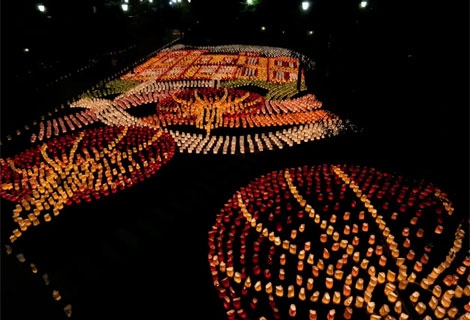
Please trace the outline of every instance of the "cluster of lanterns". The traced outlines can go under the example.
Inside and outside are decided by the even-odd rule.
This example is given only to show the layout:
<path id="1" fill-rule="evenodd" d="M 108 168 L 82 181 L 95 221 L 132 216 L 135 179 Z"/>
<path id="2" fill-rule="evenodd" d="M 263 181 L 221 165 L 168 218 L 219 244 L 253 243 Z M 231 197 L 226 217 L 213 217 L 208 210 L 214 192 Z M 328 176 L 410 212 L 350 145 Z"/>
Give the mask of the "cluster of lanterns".
<path id="1" fill-rule="evenodd" d="M 261 88 L 268 90 L 268 91 L 265 97 L 266 100 L 283 100 L 291 98 L 299 92 L 297 89 L 297 85 L 295 82 L 291 82 L 282 84 L 277 84 L 259 80 L 240 79 L 236 80 L 226 81 L 220 84 L 221 87 L 232 88 L 244 87 L 253 86 Z M 305 82 L 302 82 L 301 85 L 300 90 L 306 90 Z"/>
<path id="2" fill-rule="evenodd" d="M 87 99 L 83 100 L 80 100 L 71 106 L 77 108 L 81 107 L 90 109 L 94 112 L 99 120 L 106 125 L 111 126 L 132 126 L 147 127 L 159 130 L 159 127 L 154 125 L 144 118 L 138 118 L 133 116 L 129 114 L 126 110 L 115 103 L 109 100 L 103 99 Z"/>
<path id="3" fill-rule="evenodd" d="M 230 121 L 245 119 L 245 118 L 261 109 L 264 104 L 264 99 L 259 95 L 249 91 L 229 89 L 211 89 L 199 89 L 183 91 L 172 95 L 171 97 L 159 103 L 157 109 L 160 118 L 167 119 L 167 122 L 174 122 L 194 125 L 198 128 L 206 131 L 208 136 L 213 129 L 224 126 Z"/>
<path id="4" fill-rule="evenodd" d="M 72 104 L 73 108 L 86 108 L 92 111 L 100 121 L 107 125 L 136 126 L 155 128 L 164 128 L 175 140 L 180 152 L 198 153 L 231 154 L 278 149 L 288 146 L 336 135 L 348 128 L 347 124 L 328 111 L 321 109 L 322 105 L 313 94 L 307 94 L 298 98 L 279 100 L 275 99 L 286 95 L 290 96 L 298 92 L 293 83 L 281 85 L 271 83 L 270 85 L 287 89 L 272 94 L 269 100 L 259 94 L 240 88 L 244 84 L 257 84 L 238 80 L 239 82 L 212 80 L 184 80 L 160 82 L 156 80 L 145 81 L 112 100 L 100 99 L 82 99 Z M 219 136 L 214 130 L 220 128 L 247 130 L 266 127 L 290 126 L 282 131 L 270 131 L 266 132 Z M 154 115 L 140 118 L 132 116 L 127 109 L 155 102 L 156 108 Z M 192 126 L 200 130 L 204 130 L 206 135 L 192 132 L 181 132 L 172 128 L 176 126 Z M 228 89 L 231 86 L 238 87 Z"/>
<path id="5" fill-rule="evenodd" d="M 144 57 L 135 62 L 132 66 L 130 65 L 124 68 L 110 76 L 100 81 L 94 85 L 88 90 L 67 101 L 67 104 L 73 103 L 77 100 L 82 98 L 103 97 L 126 92 L 131 88 L 140 83 L 138 82 L 119 79 L 120 75 L 130 70 L 135 65 L 154 55 L 160 50 L 167 46 L 167 45 L 158 50 L 152 51 Z M 61 110 L 65 108 L 65 106 L 61 104 L 60 108 L 54 108 L 53 112 L 47 112 L 47 117 L 53 117 L 53 114 L 58 115 Z M 39 120 L 35 120 L 30 124 L 26 124 L 24 127 L 25 131 L 29 131 L 33 127 L 38 126 Z M 72 72 L 54 81 L 57 82 L 71 76 Z M 105 55 L 110 55 L 119 54 L 122 50 L 118 51 L 114 51 L 103 54 Z M 15 135 L 7 135 L 7 141 L 13 141 Z M 23 131 L 19 129 L 16 132 L 16 136 L 22 136 Z M 180 39 L 175 39 L 168 44 L 169 46 Z M 40 117 L 41 122 L 46 119 L 46 115 Z M 135 45 L 123 50 L 126 51 L 135 47 Z M 50 83 L 45 86 L 53 85 Z"/>
<path id="6" fill-rule="evenodd" d="M 18 225 L 10 237 L 11 242 L 16 241 L 29 227 L 39 225 L 41 221 L 49 222 L 53 217 L 58 215 L 65 205 L 93 200 L 128 187 L 156 173 L 160 166 L 168 161 L 174 154 L 174 143 L 170 136 L 160 130 L 137 127 L 103 127 L 71 134 L 48 141 L 11 158 L 0 159 L 1 172 L 0 177 L 1 190 L 0 195 L 4 198 L 18 203 L 13 211 L 13 219 Z"/>
<path id="7" fill-rule="evenodd" d="M 307 57 L 299 53 L 285 48 L 275 47 L 262 46 L 246 45 L 232 45 L 210 46 L 197 46 L 183 45 L 175 45 L 169 48 L 161 51 L 183 50 L 186 49 L 192 49 L 207 50 L 214 53 L 219 53 L 236 54 L 242 52 L 251 52 L 270 57 L 279 57 L 283 56 L 293 58 L 303 62 L 306 66 L 306 67 L 310 69 L 314 67 L 315 63 Z"/>
<path id="8" fill-rule="evenodd" d="M 159 116 L 154 116 L 155 120 L 159 126 L 165 127 L 171 125 L 183 124 L 190 125 L 196 124 L 197 128 L 206 130 L 208 135 L 210 134 L 210 129 L 214 129 L 218 127 L 233 128 L 253 128 L 279 126 L 288 125 L 313 123 L 322 119 L 328 118 L 328 117 L 333 119 L 338 117 L 325 110 L 310 111 L 306 112 L 275 113 L 270 110 L 271 112 L 264 114 L 257 113 L 244 116 L 219 115 L 215 127 L 207 120 L 204 125 L 200 125 L 196 114 L 190 118 L 181 118 L 173 114 L 163 114 Z M 210 105 L 205 108 L 210 110 L 210 115 L 214 114 L 213 109 L 208 109 Z M 180 112 L 180 108 L 175 108 L 175 112 Z M 221 113 L 217 112 L 217 116 Z"/>
<path id="9" fill-rule="evenodd" d="M 191 88 L 212 88 L 217 87 L 218 83 L 213 80 L 185 80 L 181 81 L 171 81 L 167 82 L 149 81 L 143 83 L 122 94 L 114 99 L 115 103 L 124 108 L 128 108 L 154 102 L 157 103 L 160 99 L 165 98 L 178 91 L 185 90 Z"/>
<path id="10" fill-rule="evenodd" d="M 269 57 L 259 52 L 249 51 L 241 51 L 231 54 L 216 53 L 206 50 L 195 49 L 193 50 L 172 50 L 162 51 L 142 64 L 136 67 L 130 72 L 122 76 L 122 79 L 137 81 L 146 81 L 153 80 L 164 81 L 187 80 L 208 80 L 212 79 L 227 80 L 247 79 L 265 81 L 272 83 L 280 83 L 295 82 L 298 80 L 299 68 L 299 60 L 286 56 L 279 56 Z"/>
<path id="11" fill-rule="evenodd" d="M 465 230 L 469 225 L 455 217 L 451 200 L 433 184 L 418 182 L 367 167 L 323 165 L 282 170 L 261 177 L 238 191 L 221 210 L 209 235 L 209 261 L 213 282 L 223 303 L 228 319 L 370 319 L 374 320 L 441 319 L 470 320 L 470 259 Z M 295 98 L 300 73 L 300 90 L 306 90 L 301 65 L 311 69 L 315 63 L 298 53 L 280 48 L 232 45 L 213 47 L 176 46 L 163 50 L 119 79 L 98 85 L 69 106 L 86 110 L 39 122 L 37 131 L 31 135 L 30 142 L 39 144 L 15 156 L 0 160 L 0 196 L 16 203 L 12 219 L 17 225 L 10 236 L 10 243 L 16 242 L 30 227 L 49 222 L 68 205 L 100 198 L 131 186 L 152 175 L 173 156 L 176 148 L 181 152 L 201 154 L 243 154 L 278 149 L 337 135 L 350 125 L 324 109 L 312 93 Z M 153 115 L 142 117 L 131 116 L 130 109 L 149 103 L 156 104 Z M 268 90 L 265 96 L 246 89 L 253 86 Z M 53 299 L 61 300 L 60 292 L 53 290 Z M 64 311 L 71 317 L 71 306 L 66 304 Z M 21 264 L 26 261 L 24 255 L 16 254 Z M 93 124 L 106 126 L 84 129 Z M 31 263 L 32 272 L 37 273 L 37 267 Z M 177 130 L 176 126 L 183 126 L 184 131 Z M 224 130 L 224 136 L 215 130 Z"/>
<path id="12" fill-rule="evenodd" d="M 46 122 L 46 115 L 41 116 L 41 122 L 33 121 L 32 126 L 39 129 L 31 135 L 30 142 L 34 143 L 55 137 L 54 139 L 36 146 L 15 156 L 0 160 L 0 196 L 17 204 L 13 212 L 13 220 L 18 226 L 10 236 L 10 244 L 4 244 L 8 255 L 14 254 L 20 263 L 28 266 L 32 273 L 41 276 L 46 286 L 51 287 L 52 299 L 61 302 L 66 316 L 70 318 L 72 314 L 72 305 L 65 302 L 58 289 L 52 287 L 48 274 L 40 271 L 35 263 L 28 261 L 23 253 L 14 252 L 14 244 L 31 226 L 37 226 L 43 222 L 48 223 L 63 210 L 66 205 L 83 201 L 91 201 L 129 187 L 153 174 L 174 155 L 175 147 L 174 142 L 168 134 L 158 129 L 152 129 L 145 125 L 133 127 L 129 122 L 124 128 L 113 123 L 108 127 L 101 127 L 91 130 L 78 130 L 103 120 L 91 108 L 72 114 L 67 114 L 54 118 L 52 112 L 46 113 L 49 118 Z M 106 83 L 102 81 L 84 95 L 92 97 L 102 97 L 127 92 L 140 83 L 126 80 L 107 78 Z M 66 107 L 54 108 L 54 115 Z M 22 130 L 17 130 L 15 135 L 20 136 Z M 26 132 L 31 129 L 29 125 L 25 125 Z M 9 135 L 6 140 L 11 141 L 13 136 Z M 146 58 L 156 53 L 152 52 Z"/>
<path id="13" fill-rule="evenodd" d="M 103 99 L 84 99 L 74 103 L 73 107 L 89 108 L 99 120 L 107 125 L 132 126 L 138 126 L 152 128 L 164 128 L 175 140 L 180 152 L 199 153 L 227 154 L 244 153 L 247 149 L 250 153 L 267 150 L 280 149 L 284 147 L 337 135 L 344 130 L 348 128 L 348 124 L 339 119 L 336 115 L 321 109 L 321 103 L 312 95 L 306 95 L 296 99 L 280 101 L 266 101 L 260 96 L 251 92 L 239 90 L 231 90 L 233 98 L 229 98 L 228 89 L 202 89 L 196 90 L 157 92 L 127 98 L 126 103 L 117 103 Z M 282 126 L 291 125 L 286 129 L 257 134 L 217 136 L 212 134 L 211 130 L 219 127 L 235 129 L 244 129 Z M 131 115 L 124 109 L 137 104 L 161 101 L 157 105 L 157 113 L 151 116 L 140 118 Z M 206 135 L 186 132 L 180 132 L 168 127 L 180 125 L 191 125 L 206 131 Z M 219 99 L 219 109 L 216 103 L 209 103 L 209 99 Z M 224 106 L 220 101 L 226 94 L 228 99 Z M 198 97 L 204 93 L 208 94 L 213 98 Z M 241 98 L 248 99 L 245 107 Z M 236 113 L 232 106 L 238 106 Z M 216 114 L 214 110 L 221 113 Z"/>
<path id="14" fill-rule="evenodd" d="M 79 113 L 64 115 L 39 122 L 36 132 L 32 133 L 30 139 L 31 143 L 39 142 L 99 121 L 107 125 L 139 126 L 153 128 L 160 128 L 189 124 L 208 133 L 219 127 L 230 128 L 251 128 L 289 125 L 293 126 L 306 125 L 331 118 L 330 124 L 338 121 L 337 117 L 322 110 L 313 110 L 322 105 L 311 95 L 306 99 L 288 99 L 298 93 L 296 79 L 300 63 L 296 56 L 305 61 L 309 59 L 287 49 L 250 46 L 224 46 L 209 48 L 181 49 L 178 45 L 173 48 L 162 50 L 119 80 L 112 80 L 82 95 L 82 99 L 72 103 L 70 107 L 83 107 L 89 109 Z M 214 96 L 214 92 L 226 92 L 219 88 L 228 88 L 230 93 L 242 91 L 244 86 L 256 86 L 269 90 L 265 97 L 260 97 L 257 93 L 246 91 L 250 97 L 256 97 L 265 104 L 262 108 L 250 108 L 250 112 L 242 112 L 243 116 L 232 116 L 224 110 L 230 110 L 231 101 L 210 101 L 210 95 Z M 157 103 L 156 113 L 149 118 L 136 118 L 123 109 L 149 103 Z M 239 138 L 249 143 L 249 134 L 235 136 L 230 142 L 239 142 L 240 152 L 244 153 L 244 147 Z M 160 76 L 151 76 L 149 81 L 141 82 L 139 75 L 162 71 L 167 68 Z M 178 97 L 191 90 L 196 93 L 192 101 L 185 102 Z M 216 70 L 225 72 L 233 67 L 238 70 L 233 72 L 229 78 L 219 75 Z M 312 102 L 312 108 L 296 108 L 295 104 L 303 105 L 302 100 Z M 269 137 L 265 149 L 271 149 L 270 146 L 282 147 L 282 142 L 271 144 Z M 247 77 L 243 75 L 249 68 L 256 68 L 256 72 Z M 245 110 L 250 101 L 246 102 L 240 101 L 238 109 Z M 293 75 L 286 76 L 280 82 L 276 74 L 280 72 Z M 187 77 L 174 77 L 183 68 Z M 112 100 L 101 99 L 116 94 L 120 94 Z M 290 105 L 290 111 L 283 110 L 282 105 Z M 200 79 L 197 75 L 205 71 L 206 75 Z M 275 103 L 270 100 L 280 100 L 279 109 Z M 304 80 L 301 87 L 306 89 Z M 216 99 L 225 99 L 223 95 Z M 176 104 L 176 108 L 168 109 Z"/>
<path id="15" fill-rule="evenodd" d="M 66 112 L 59 116 L 48 113 L 49 119 L 43 116 L 29 139 L 35 146 L 17 155 L 0 160 L 0 196 L 16 203 L 13 213 L 13 221 L 17 226 L 10 235 L 10 243 L 18 241 L 29 228 L 50 222 L 68 205 L 84 201 L 89 202 L 131 186 L 153 174 L 172 157 L 177 146 L 180 152 L 224 154 L 250 153 L 277 149 L 338 134 L 347 126 L 335 115 L 321 109 L 321 103 L 311 94 L 292 99 L 298 92 L 296 83 L 300 63 L 290 51 L 264 48 L 244 52 L 255 47 L 228 47 L 216 48 L 227 53 L 216 54 L 207 50 L 167 50 L 161 52 L 119 80 L 106 79 L 83 94 L 81 99 L 70 103 L 70 107 L 85 109 L 74 113 Z M 134 117 L 129 109 L 150 103 L 156 104 L 155 113 L 146 117 Z M 172 126 L 191 126 L 190 131 L 202 130 L 205 134 L 180 132 Z M 266 97 L 242 87 L 256 86 L 268 90 Z M 214 135 L 218 129 L 233 130 L 235 134 L 224 136 Z M 257 128 L 287 126 L 281 130 L 260 132 Z M 53 289 L 53 299 L 62 300 L 59 292 Z M 71 304 L 64 307 L 67 316 L 71 317 Z M 31 270 L 37 274 L 37 266 L 31 262 Z M 22 264 L 25 260 L 24 255 L 16 254 Z M 9 244 L 6 250 L 11 253 L 13 245 Z M 50 281 L 44 273 L 46 286 Z M 257 129 L 255 133 L 241 131 Z M 306 89 L 304 80 L 300 88 Z M 148 81 L 142 82 L 145 77 L 150 77 Z"/>
<path id="16" fill-rule="evenodd" d="M 343 130 L 347 129 L 347 124 L 344 124 L 341 120 L 333 118 L 325 118 L 318 121 L 306 125 L 290 127 L 281 131 L 270 132 L 267 134 L 263 133 L 259 134 L 234 136 L 225 136 L 194 134 L 164 129 L 164 131 L 168 132 L 175 141 L 180 152 L 209 154 L 239 154 L 262 152 L 268 150 L 282 149 L 285 147 L 291 147 L 295 145 L 338 135 Z"/>
<path id="17" fill-rule="evenodd" d="M 213 281 L 229 319 L 286 319 L 290 318 L 317 319 L 456 319 L 467 320 L 470 314 L 470 259 L 468 247 L 462 248 L 468 241 L 464 230 L 469 226 L 455 216 L 451 201 L 434 185 L 421 181 L 417 182 L 371 168 L 355 166 L 320 165 L 312 167 L 307 166 L 273 172 L 259 178 L 237 192 L 220 211 L 209 234 L 209 251 L 208 260 Z"/>
<path id="18" fill-rule="evenodd" d="M 174 155 L 175 147 L 173 139 L 164 131 L 141 127 L 108 126 L 71 133 L 36 146 L 13 157 L 0 160 L 0 196 L 8 200 L 16 203 L 12 216 L 14 223 L 19 226 L 12 231 L 9 239 L 11 243 L 17 241 L 28 229 L 51 221 L 53 217 L 58 216 L 65 206 L 84 201 L 88 202 L 129 187 L 151 176 Z M 63 310 L 69 319 L 72 314 L 72 305 L 66 304 Z M 62 299 L 58 290 L 54 289 L 51 294 L 56 302 Z M 16 253 L 19 263 L 25 263 L 26 259 L 22 253 Z M 30 263 L 30 269 L 34 274 L 38 274 L 38 269 L 34 263 Z M 47 273 L 43 273 L 44 284 L 48 286 L 50 282 Z M 7 254 L 11 254 L 13 250 L 11 245 L 6 245 Z M 68 132 L 63 128 L 63 133 Z M 73 131 L 75 127 L 69 127 Z"/>
<path id="19" fill-rule="evenodd" d="M 38 134 L 34 133 L 31 135 L 30 142 L 34 144 L 36 141 L 43 141 L 44 138 L 49 139 L 54 135 L 56 137 L 69 131 L 74 131 L 90 124 L 92 124 L 98 120 L 95 115 L 93 110 L 85 110 L 77 113 L 63 116 L 56 119 L 48 120 L 47 119 L 46 126 L 42 120 L 39 124 L 39 130 Z"/>

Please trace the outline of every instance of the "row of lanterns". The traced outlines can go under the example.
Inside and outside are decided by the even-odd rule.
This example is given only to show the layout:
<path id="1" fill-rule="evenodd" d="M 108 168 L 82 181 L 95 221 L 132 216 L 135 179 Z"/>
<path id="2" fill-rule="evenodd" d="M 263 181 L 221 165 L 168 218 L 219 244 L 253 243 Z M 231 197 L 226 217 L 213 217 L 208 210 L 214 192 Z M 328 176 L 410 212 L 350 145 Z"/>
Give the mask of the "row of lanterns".
<path id="1" fill-rule="evenodd" d="M 340 120 L 332 120 L 328 119 L 305 125 L 291 127 L 280 131 L 250 135 L 230 136 L 205 136 L 201 134 L 194 134 L 170 130 L 166 130 L 174 139 L 180 152 L 210 154 L 240 154 L 261 152 L 269 150 L 281 149 L 303 143 L 322 139 L 338 135 L 343 130 L 348 127 Z"/>

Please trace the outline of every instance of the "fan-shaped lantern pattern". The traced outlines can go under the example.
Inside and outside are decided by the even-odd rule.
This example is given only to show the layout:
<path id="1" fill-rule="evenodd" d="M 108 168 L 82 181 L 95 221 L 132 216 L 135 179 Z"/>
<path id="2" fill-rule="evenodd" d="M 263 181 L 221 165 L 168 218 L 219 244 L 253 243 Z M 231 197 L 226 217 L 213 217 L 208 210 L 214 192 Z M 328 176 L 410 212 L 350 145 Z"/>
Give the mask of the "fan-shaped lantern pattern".
<path id="1" fill-rule="evenodd" d="M 13 157 L 0 160 L 0 195 L 4 198 L 17 203 L 13 213 L 13 219 L 18 225 L 10 237 L 10 241 L 14 242 L 29 228 L 49 221 L 60 213 L 64 206 L 83 201 L 91 201 L 129 187 L 151 176 L 172 157 L 175 151 L 174 141 L 170 136 L 160 130 L 138 127 L 116 127 L 91 129 L 54 139 L 23 152 Z"/>

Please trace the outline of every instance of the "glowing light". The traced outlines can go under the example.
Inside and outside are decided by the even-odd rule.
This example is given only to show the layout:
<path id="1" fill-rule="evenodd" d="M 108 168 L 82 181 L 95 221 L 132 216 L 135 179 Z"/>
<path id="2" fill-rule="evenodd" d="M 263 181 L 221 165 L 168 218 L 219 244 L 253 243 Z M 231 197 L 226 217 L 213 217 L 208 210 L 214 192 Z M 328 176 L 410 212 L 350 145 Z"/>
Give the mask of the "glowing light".
<path id="1" fill-rule="evenodd" d="M 310 6 L 310 2 L 306 1 L 302 2 L 302 8 L 304 11 L 308 10 Z"/>
<path id="2" fill-rule="evenodd" d="M 129 3 L 129 0 L 124 0 L 124 3 Z"/>
<path id="3" fill-rule="evenodd" d="M 37 7 L 37 8 L 40 12 L 44 12 L 46 11 L 46 7 L 42 4 L 38 4 Z"/>
<path id="4" fill-rule="evenodd" d="M 367 7 L 368 3 L 367 1 L 361 1 L 360 3 L 360 7 L 363 8 Z"/>
<path id="5" fill-rule="evenodd" d="M 247 5 L 253 5 L 253 0 L 247 0 L 246 4 L 247 2 Z"/>
<path id="6" fill-rule="evenodd" d="M 264 27 L 263 25 L 261 28 L 262 31 L 265 31 L 266 29 L 265 25 Z"/>
<path id="7" fill-rule="evenodd" d="M 122 4 L 121 6 L 123 11 L 128 11 L 129 6 L 127 5 L 129 4 Z"/>
<path id="8" fill-rule="evenodd" d="M 29 48 L 24 48 L 24 52 L 29 52 L 30 51 Z"/>
<path id="9" fill-rule="evenodd" d="M 307 33 L 310 35 L 313 35 L 314 33 L 315 32 L 311 30 Z"/>

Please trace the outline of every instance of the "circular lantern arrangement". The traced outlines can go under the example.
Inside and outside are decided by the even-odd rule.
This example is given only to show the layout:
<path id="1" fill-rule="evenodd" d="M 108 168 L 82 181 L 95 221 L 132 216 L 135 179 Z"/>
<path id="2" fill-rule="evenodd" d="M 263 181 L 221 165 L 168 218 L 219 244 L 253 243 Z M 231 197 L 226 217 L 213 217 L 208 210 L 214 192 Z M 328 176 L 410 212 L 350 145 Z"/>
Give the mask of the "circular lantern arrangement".
<path id="1" fill-rule="evenodd" d="M 270 173 L 255 180 L 237 192 L 225 205 L 216 218 L 216 222 L 209 233 L 209 252 L 208 259 L 214 285 L 226 311 L 227 319 L 391 319 L 469 319 L 470 305 L 470 260 L 467 235 L 468 222 L 458 218 L 447 195 L 430 183 L 411 181 L 399 176 L 366 167 L 352 166 L 321 165 L 310 167 L 305 166 Z"/>
<path id="2" fill-rule="evenodd" d="M 0 159 L 0 194 L 3 198 L 18 203 L 13 211 L 13 219 L 18 225 L 10 237 L 11 242 L 17 240 L 29 227 L 39 225 L 41 221 L 48 222 L 62 210 L 64 206 L 83 201 L 91 201 L 131 186 L 151 176 L 173 156 L 175 148 L 173 138 L 160 130 L 138 127 L 101 127 L 71 134 L 51 140 L 10 158 Z"/>

